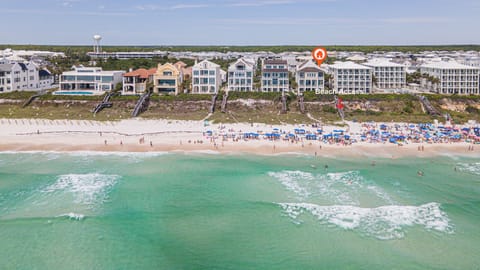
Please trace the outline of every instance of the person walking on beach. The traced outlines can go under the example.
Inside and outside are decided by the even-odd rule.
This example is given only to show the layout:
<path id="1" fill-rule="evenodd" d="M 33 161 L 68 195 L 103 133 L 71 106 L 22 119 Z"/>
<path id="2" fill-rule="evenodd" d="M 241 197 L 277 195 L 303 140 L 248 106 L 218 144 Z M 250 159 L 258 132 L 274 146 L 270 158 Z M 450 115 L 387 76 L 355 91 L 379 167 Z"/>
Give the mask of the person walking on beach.
<path id="1" fill-rule="evenodd" d="M 104 140 L 104 144 L 107 145 L 107 140 Z"/>
<path id="2" fill-rule="evenodd" d="M 153 147 L 153 144 L 151 140 L 150 142 L 150 146 Z"/>

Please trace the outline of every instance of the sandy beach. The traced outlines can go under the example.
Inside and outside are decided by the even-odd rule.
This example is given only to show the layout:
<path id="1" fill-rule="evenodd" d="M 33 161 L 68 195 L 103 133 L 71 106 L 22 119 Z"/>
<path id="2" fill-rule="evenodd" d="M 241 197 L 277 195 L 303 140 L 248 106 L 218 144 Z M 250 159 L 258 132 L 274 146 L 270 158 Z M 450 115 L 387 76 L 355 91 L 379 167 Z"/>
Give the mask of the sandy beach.
<path id="1" fill-rule="evenodd" d="M 268 139 L 244 140 L 223 139 L 219 134 L 226 130 L 240 134 L 247 132 L 267 132 L 273 128 L 277 128 L 284 131 L 293 130 L 299 126 L 284 125 L 280 127 L 262 124 L 230 124 L 226 125 L 212 124 L 205 126 L 203 121 L 148 120 L 136 119 L 125 120 L 116 122 L 103 122 L 79 120 L 4 119 L 0 119 L 0 151 L 56 151 L 60 152 L 77 151 L 122 152 L 195 152 L 231 154 L 236 153 L 247 153 L 261 155 L 294 154 L 301 154 L 325 157 L 364 157 L 397 158 L 412 156 L 419 157 L 454 155 L 480 157 L 480 146 L 470 149 L 472 144 L 464 142 L 446 143 L 411 143 L 399 145 L 386 142 L 381 143 L 359 142 L 349 145 L 337 143 L 326 143 L 318 140 L 312 141 L 266 140 Z M 354 123 L 348 123 L 348 128 L 352 134 L 360 132 L 360 124 Z M 330 131 L 340 128 L 333 126 L 322 126 L 323 130 Z M 423 146 L 424 151 L 419 151 L 419 146 Z M 209 137 L 207 132 L 212 132 Z"/>

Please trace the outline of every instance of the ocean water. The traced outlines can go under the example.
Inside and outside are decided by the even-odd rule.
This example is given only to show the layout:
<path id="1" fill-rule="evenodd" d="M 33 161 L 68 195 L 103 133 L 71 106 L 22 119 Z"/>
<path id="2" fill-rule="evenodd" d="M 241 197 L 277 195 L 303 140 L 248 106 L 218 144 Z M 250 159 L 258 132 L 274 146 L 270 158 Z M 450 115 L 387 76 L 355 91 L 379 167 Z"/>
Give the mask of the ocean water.
<path id="1" fill-rule="evenodd" d="M 417 159 L 375 159 L 375 166 L 370 165 L 374 159 L 330 159 L 290 155 L 266 157 L 241 155 L 183 154 L 145 154 L 33 153 L 0 153 L 0 269 L 480 269 L 480 159 L 448 157 Z M 416 173 L 423 170 L 423 177 Z"/>

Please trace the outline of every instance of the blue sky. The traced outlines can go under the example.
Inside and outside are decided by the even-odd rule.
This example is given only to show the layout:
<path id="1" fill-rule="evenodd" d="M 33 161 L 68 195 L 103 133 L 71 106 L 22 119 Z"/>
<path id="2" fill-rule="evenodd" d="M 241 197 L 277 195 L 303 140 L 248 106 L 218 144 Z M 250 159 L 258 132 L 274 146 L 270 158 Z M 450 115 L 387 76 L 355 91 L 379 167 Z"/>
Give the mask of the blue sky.
<path id="1" fill-rule="evenodd" d="M 439 44 L 480 44 L 479 28 L 480 24 L 480 0 L 472 0 L 328 0 L 149 0 L 0 0 L 0 44 L 19 44 L 88 45 L 92 44 L 92 36 L 97 33 L 103 36 L 102 44 L 108 45 L 306 45 L 396 45 Z"/>

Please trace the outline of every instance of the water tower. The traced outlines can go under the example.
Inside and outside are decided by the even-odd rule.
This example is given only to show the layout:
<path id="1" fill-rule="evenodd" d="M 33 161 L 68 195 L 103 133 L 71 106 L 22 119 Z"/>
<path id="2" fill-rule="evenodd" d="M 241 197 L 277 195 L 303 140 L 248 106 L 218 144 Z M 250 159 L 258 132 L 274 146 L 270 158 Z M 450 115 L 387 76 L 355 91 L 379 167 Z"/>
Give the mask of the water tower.
<path id="1" fill-rule="evenodd" d="M 100 42 L 102 38 L 100 35 L 97 34 L 93 36 L 94 42 L 94 48 L 93 48 L 95 53 L 100 53 L 101 51 L 101 47 Z"/>

